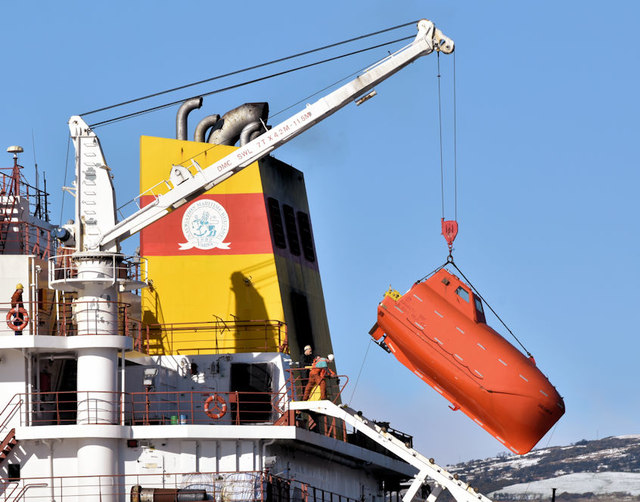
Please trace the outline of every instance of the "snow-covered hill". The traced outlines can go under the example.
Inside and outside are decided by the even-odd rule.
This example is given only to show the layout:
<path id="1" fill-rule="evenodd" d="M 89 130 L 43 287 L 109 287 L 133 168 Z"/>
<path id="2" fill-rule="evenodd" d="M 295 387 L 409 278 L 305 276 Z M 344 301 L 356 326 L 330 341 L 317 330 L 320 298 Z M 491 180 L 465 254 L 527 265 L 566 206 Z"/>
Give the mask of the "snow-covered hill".
<path id="1" fill-rule="evenodd" d="M 529 500 L 551 500 L 552 488 L 556 488 L 556 500 L 571 500 L 576 502 L 582 500 L 615 500 L 640 501 L 640 435 L 626 435 L 591 441 L 581 441 L 569 446 L 542 448 L 522 456 L 508 455 L 482 460 L 475 460 L 451 467 L 450 471 L 459 473 L 463 479 L 493 499 L 502 501 Z"/>

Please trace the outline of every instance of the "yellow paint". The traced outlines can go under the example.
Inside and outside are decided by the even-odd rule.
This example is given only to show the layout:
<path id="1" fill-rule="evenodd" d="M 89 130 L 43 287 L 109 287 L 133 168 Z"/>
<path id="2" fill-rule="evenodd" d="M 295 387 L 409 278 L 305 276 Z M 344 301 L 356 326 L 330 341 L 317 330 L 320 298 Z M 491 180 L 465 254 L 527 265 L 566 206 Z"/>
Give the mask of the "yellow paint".
<path id="1" fill-rule="evenodd" d="M 393 289 L 390 287 L 388 291 L 386 292 L 384 296 L 387 297 L 391 297 L 392 299 L 397 301 L 401 296 L 401 295 L 398 291 Z"/>
<path id="2" fill-rule="evenodd" d="M 197 172 L 189 160 L 195 159 L 199 165 L 204 168 L 236 150 L 236 147 L 170 139 L 142 136 L 140 142 L 141 161 L 140 166 L 140 183 L 141 193 L 155 194 L 159 195 L 167 192 L 168 186 L 162 182 L 169 179 L 170 172 L 172 165 L 181 165 L 188 168 L 193 175 Z M 253 163 L 242 171 L 236 174 L 206 193 L 213 194 L 242 193 L 262 193 L 262 187 L 257 163 Z"/>
<path id="3" fill-rule="evenodd" d="M 142 311 L 144 324 L 153 325 L 149 337 L 150 353 L 155 354 L 203 354 L 221 352 L 275 351 L 284 343 L 286 334 L 282 324 L 250 323 L 251 319 L 284 322 L 284 315 L 274 254 L 229 255 L 148 256 L 148 272 L 154 288 L 142 290 Z M 141 190 L 145 191 L 154 187 L 149 193 L 160 194 L 167 191 L 163 180 L 168 178 L 172 164 L 181 164 L 195 173 L 188 160 L 193 156 L 203 168 L 234 151 L 235 147 L 223 146 L 159 138 L 141 137 Z M 258 164 L 254 163 L 211 190 L 207 194 L 262 193 L 262 188 Z"/>

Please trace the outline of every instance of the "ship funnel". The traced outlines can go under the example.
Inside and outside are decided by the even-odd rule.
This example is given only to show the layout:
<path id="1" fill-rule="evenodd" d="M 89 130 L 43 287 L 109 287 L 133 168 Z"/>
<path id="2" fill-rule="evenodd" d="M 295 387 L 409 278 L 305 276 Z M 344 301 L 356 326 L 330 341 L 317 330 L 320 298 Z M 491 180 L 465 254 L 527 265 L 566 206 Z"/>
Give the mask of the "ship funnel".
<path id="1" fill-rule="evenodd" d="M 183 103 L 178 110 L 176 117 L 176 139 L 183 140 L 187 140 L 188 132 L 187 119 L 189 114 L 192 110 L 200 108 L 202 106 L 203 98 L 201 97 L 191 98 Z"/>
<path id="2" fill-rule="evenodd" d="M 226 113 L 216 124 L 208 139 L 208 143 L 233 146 L 242 137 L 245 142 L 253 138 L 259 131 L 263 130 L 267 120 L 269 111 L 268 103 L 264 102 L 262 103 L 246 103 Z M 243 133 L 247 127 L 247 132 Z"/>

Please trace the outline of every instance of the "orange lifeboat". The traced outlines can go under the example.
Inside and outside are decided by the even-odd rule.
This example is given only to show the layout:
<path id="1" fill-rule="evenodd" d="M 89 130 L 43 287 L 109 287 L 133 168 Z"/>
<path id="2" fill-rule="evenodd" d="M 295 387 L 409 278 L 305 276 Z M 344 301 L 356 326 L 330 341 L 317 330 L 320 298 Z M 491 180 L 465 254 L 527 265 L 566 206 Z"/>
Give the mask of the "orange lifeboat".
<path id="1" fill-rule="evenodd" d="M 469 286 L 447 270 L 441 269 L 423 282 L 416 283 L 404 296 L 388 292 L 378 308 L 378 320 L 370 333 L 383 348 L 387 348 L 398 360 L 453 404 L 453 409 L 462 411 L 509 449 L 520 455 L 531 450 L 565 412 L 563 399 L 545 376 L 537 367 L 532 357 L 527 357 L 486 324 L 482 303 Z"/>

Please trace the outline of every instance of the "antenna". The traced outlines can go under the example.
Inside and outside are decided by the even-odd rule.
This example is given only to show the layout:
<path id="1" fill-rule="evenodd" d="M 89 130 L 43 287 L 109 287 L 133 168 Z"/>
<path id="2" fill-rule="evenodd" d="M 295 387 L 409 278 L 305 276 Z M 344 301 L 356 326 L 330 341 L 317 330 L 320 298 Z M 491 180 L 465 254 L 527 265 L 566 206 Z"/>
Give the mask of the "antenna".
<path id="1" fill-rule="evenodd" d="M 17 155 L 18 153 L 22 153 L 24 151 L 22 147 L 17 145 L 15 146 L 11 146 L 7 148 L 7 152 L 10 153 L 14 153 L 13 158 L 17 160 L 18 156 Z"/>
<path id="2" fill-rule="evenodd" d="M 32 128 L 32 143 L 34 162 L 35 174 L 36 202 L 36 206 L 34 212 L 34 216 L 42 219 L 42 206 L 41 193 L 39 187 L 39 175 L 37 161 L 36 157 L 35 140 L 34 130 Z"/>
<path id="3" fill-rule="evenodd" d="M 35 183 L 36 191 L 39 191 L 39 178 L 38 167 L 36 158 L 35 139 L 34 132 L 32 128 L 32 144 L 34 161 L 35 173 Z"/>
<path id="4" fill-rule="evenodd" d="M 22 167 L 18 165 L 18 154 L 23 152 L 24 150 L 21 146 L 16 145 L 7 147 L 7 153 L 13 153 L 14 166 L 13 167 L 11 179 L 9 187 L 9 194 L 17 196 L 20 194 L 20 174 L 19 169 Z"/>

